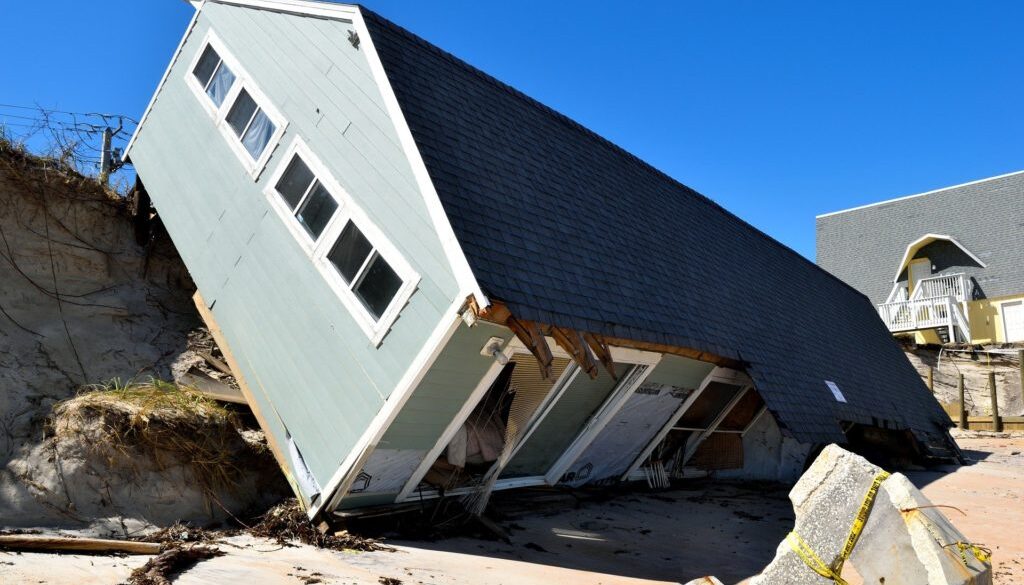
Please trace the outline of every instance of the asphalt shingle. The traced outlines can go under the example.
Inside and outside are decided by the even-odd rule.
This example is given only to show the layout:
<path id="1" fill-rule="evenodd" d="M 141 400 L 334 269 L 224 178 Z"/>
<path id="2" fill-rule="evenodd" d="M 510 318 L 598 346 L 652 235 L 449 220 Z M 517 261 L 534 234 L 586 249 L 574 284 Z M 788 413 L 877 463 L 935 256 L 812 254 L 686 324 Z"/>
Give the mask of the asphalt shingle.
<path id="1" fill-rule="evenodd" d="M 920 435 L 939 436 L 950 423 L 892 338 L 866 297 L 711 201 L 577 123 L 461 61 L 368 10 L 363 10 L 373 41 L 434 184 L 472 268 L 487 295 L 505 302 L 518 317 L 606 335 L 685 347 L 743 361 L 767 405 L 787 434 L 807 442 L 844 442 L 839 421 L 873 424 L 873 418 Z M 834 399 L 824 380 L 836 381 L 848 400 L 845 405 Z"/>

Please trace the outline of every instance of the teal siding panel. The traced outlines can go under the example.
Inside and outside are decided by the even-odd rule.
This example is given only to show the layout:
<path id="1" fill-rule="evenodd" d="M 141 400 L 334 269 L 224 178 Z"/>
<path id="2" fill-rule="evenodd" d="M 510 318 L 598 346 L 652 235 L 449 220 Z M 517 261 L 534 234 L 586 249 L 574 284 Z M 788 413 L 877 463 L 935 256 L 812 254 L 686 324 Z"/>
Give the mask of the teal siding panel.
<path id="1" fill-rule="evenodd" d="M 706 376 L 715 368 L 714 364 L 703 362 L 669 354 L 664 354 L 662 359 L 649 375 L 645 382 L 664 384 L 687 389 L 694 389 L 698 387 Z"/>
<path id="2" fill-rule="evenodd" d="M 361 72 L 350 65 L 355 58 L 364 56 L 344 40 L 351 25 L 341 22 L 312 19 L 214 4 L 207 8 L 212 14 L 224 16 L 217 20 L 215 31 L 236 56 L 235 45 L 243 45 L 250 60 L 242 64 L 267 93 L 289 118 L 289 131 L 282 143 L 286 146 L 296 133 L 308 141 L 316 139 L 315 152 L 331 170 L 336 179 L 350 194 L 362 194 L 361 207 L 377 225 L 402 223 L 406 229 L 391 239 L 404 253 L 408 247 L 418 251 L 426 271 L 433 275 L 450 273 L 410 167 L 399 145 L 398 136 L 378 94 L 373 101 L 366 94 L 371 90 L 376 95 L 377 91 L 368 72 Z M 325 28 L 344 43 L 336 48 L 326 44 Z M 329 72 L 316 64 L 325 58 L 324 50 L 330 51 Z M 279 81 L 272 84 L 278 94 L 273 96 L 264 79 Z M 296 58 L 284 58 L 282 54 L 302 55 Z M 276 165 L 272 160 L 268 172 Z"/>
<path id="3" fill-rule="evenodd" d="M 507 330 L 483 322 L 472 328 L 460 327 L 446 346 L 380 442 L 379 447 L 393 449 L 431 449 L 494 362 L 493 358 L 479 355 L 489 337 L 498 336 L 509 340 L 511 333 Z"/>
<path id="4" fill-rule="evenodd" d="M 578 375 L 568 387 L 517 454 L 512 459 L 500 477 L 504 478 L 539 475 L 544 475 L 570 445 L 583 429 L 584 424 L 592 417 L 618 384 L 603 367 L 595 380 L 586 375 Z M 616 372 L 627 372 L 631 365 L 615 364 Z"/>
<path id="5" fill-rule="evenodd" d="M 143 126 L 130 155 L 176 245 L 233 351 L 274 435 L 283 443 L 286 426 L 318 482 L 325 485 L 381 408 L 441 320 L 455 318 L 444 314 L 459 291 L 446 257 L 363 52 L 347 43 L 348 23 L 221 5 L 206 5 Z M 373 346 L 263 194 L 286 149 L 298 134 L 422 278 L 420 284 L 379 348 Z M 185 82 L 188 67 L 210 27 L 289 123 L 264 172 L 252 180 Z M 470 392 L 491 362 L 485 356 L 464 365 L 465 354 L 446 351 L 444 378 L 461 387 L 448 396 L 436 382 L 427 383 L 422 395 L 430 405 L 423 408 L 410 401 L 408 442 L 430 446 L 463 402 L 455 395 Z M 468 331 L 476 354 L 488 336 L 478 339 L 481 326 Z"/>

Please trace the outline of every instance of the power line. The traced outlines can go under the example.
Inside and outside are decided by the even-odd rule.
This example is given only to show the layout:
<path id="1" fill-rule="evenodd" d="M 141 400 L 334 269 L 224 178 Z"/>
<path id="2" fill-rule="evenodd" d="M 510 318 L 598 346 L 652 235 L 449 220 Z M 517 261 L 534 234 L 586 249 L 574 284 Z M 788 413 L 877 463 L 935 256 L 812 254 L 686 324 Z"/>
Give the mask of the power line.
<path id="1" fill-rule="evenodd" d="M 24 110 L 29 110 L 68 115 L 73 115 L 104 118 L 120 118 L 138 125 L 138 121 L 126 115 L 120 114 L 109 114 L 94 112 L 89 113 L 85 112 L 74 112 L 63 110 L 50 109 L 37 106 L 25 106 L 0 103 L 0 107 L 10 108 Z"/>

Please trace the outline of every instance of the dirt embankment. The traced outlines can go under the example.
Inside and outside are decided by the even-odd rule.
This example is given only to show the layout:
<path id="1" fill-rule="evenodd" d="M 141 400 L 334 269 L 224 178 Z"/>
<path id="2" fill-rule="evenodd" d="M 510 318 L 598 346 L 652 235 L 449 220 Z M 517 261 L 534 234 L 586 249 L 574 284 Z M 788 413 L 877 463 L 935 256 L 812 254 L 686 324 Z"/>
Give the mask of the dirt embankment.
<path id="1" fill-rule="evenodd" d="M 200 324 L 190 298 L 195 288 L 167 235 L 157 235 L 141 246 L 137 241 L 126 201 L 58 162 L 36 157 L 0 140 L 0 436 L 0 525 L 80 528 L 121 535 L 151 523 L 165 524 L 180 520 L 208 521 L 225 515 L 204 493 L 211 493 L 191 467 L 158 458 L 165 446 L 134 443 L 141 435 L 129 435 L 120 443 L 110 442 L 111 430 L 132 428 L 133 406 L 98 409 L 75 403 L 64 407 L 64 418 L 54 417 L 54 405 L 77 395 L 83 387 L 117 379 L 125 383 L 170 378 L 170 364 L 185 347 L 187 333 Z M 182 423 L 160 412 L 145 420 L 153 426 Z M 236 426 L 217 423 L 216 432 L 236 433 Z M 245 441 L 237 440 L 229 448 L 245 449 Z"/>
<path id="2" fill-rule="evenodd" d="M 908 358 L 927 384 L 929 367 L 932 371 L 934 388 L 937 399 L 944 404 L 958 403 L 958 376 L 964 374 L 965 400 L 969 414 L 973 416 L 991 415 L 991 401 L 988 378 L 990 372 L 994 371 L 1000 416 L 1024 416 L 1024 396 L 1022 392 L 1019 365 L 1016 355 L 1003 355 L 996 353 L 975 353 L 943 351 L 940 359 L 939 350 L 921 347 L 904 349 Z"/>

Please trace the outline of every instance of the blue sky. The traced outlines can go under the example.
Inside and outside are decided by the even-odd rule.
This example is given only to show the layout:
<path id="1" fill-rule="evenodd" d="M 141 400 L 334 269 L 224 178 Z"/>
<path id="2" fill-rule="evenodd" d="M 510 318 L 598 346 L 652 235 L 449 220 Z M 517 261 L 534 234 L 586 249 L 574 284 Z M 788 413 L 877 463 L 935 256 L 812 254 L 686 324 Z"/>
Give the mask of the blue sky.
<path id="1" fill-rule="evenodd" d="M 814 215 L 1024 168 L 1024 77 L 1020 73 L 1024 55 L 1019 23 L 1024 21 L 1024 3 L 1007 1 L 971 2 L 671 1 L 629 3 L 521 0 L 515 3 L 366 0 L 371 8 L 593 129 L 718 202 L 761 229 L 814 259 Z M 182 0 L 50 0 L 46 2 L 6 2 L 0 30 L 8 48 L 0 65 L 0 104 L 34 105 L 66 110 L 115 112 L 140 117 L 192 13 Z"/>

